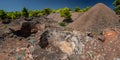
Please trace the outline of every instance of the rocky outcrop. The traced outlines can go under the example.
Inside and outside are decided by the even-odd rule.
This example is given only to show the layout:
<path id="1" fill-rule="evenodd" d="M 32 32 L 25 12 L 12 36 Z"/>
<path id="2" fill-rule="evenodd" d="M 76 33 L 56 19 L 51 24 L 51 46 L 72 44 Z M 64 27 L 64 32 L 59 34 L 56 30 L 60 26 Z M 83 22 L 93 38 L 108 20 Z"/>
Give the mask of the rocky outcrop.
<path id="1" fill-rule="evenodd" d="M 117 43 L 118 45 L 117 41 L 119 40 L 118 33 L 116 33 L 116 30 L 107 29 L 109 30 L 104 30 L 104 31 L 100 33 L 102 34 L 97 34 L 83 33 L 79 31 L 65 31 L 51 30 L 47 30 L 41 34 L 40 43 L 39 41 L 39 46 L 44 50 L 46 54 L 44 55 L 45 54 L 41 55 L 44 56 L 44 59 L 49 60 L 48 58 L 51 58 L 49 54 L 53 54 L 51 56 L 55 56 L 53 59 L 52 57 L 53 60 L 57 59 L 55 57 L 56 57 L 58 58 L 57 60 L 61 59 L 70 60 L 89 60 L 87 59 L 94 60 L 100 59 L 104 60 L 109 58 L 105 58 L 110 56 L 109 53 L 110 53 L 114 56 L 114 54 L 118 54 L 119 53 L 111 53 L 114 49 L 117 49 L 118 48 Z M 111 47 L 115 45 L 109 45 L 111 44 L 115 44 L 116 48 Z M 106 57 L 103 55 L 101 55 L 105 53 L 107 55 Z M 117 51 L 120 50 L 120 49 L 116 50 L 115 52 L 119 52 Z M 109 49 L 106 49 L 106 47 L 108 48 L 109 46 Z M 112 60 L 113 58 L 113 57 L 111 58 Z M 60 57 L 57 56 L 62 56 Z M 53 53 L 50 53 L 51 52 Z"/>
<path id="2" fill-rule="evenodd" d="M 46 48 L 48 46 L 49 42 L 48 43 L 49 37 L 49 31 L 48 30 L 44 32 L 43 32 L 40 38 L 40 40 L 39 44 L 41 48 Z"/>
<path id="3" fill-rule="evenodd" d="M 33 22 L 23 22 L 21 27 L 20 30 L 15 31 L 14 29 L 10 28 L 10 29 L 15 35 L 23 37 L 29 37 L 32 33 L 36 33 L 38 29 L 37 28 L 35 23 Z"/>

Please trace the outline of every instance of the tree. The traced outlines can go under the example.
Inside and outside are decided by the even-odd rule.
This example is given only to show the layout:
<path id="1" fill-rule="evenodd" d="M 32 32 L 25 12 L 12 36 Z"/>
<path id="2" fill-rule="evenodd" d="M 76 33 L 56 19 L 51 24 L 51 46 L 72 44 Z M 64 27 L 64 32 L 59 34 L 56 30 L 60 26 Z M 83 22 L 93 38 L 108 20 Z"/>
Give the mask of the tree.
<path id="1" fill-rule="evenodd" d="M 120 5 L 119 5 L 115 7 L 114 10 L 116 13 L 116 14 L 120 15 Z"/>
<path id="2" fill-rule="evenodd" d="M 0 10 L 0 19 L 5 19 L 6 18 L 6 14 L 4 10 Z"/>
<path id="3" fill-rule="evenodd" d="M 114 7 L 115 5 L 114 11 L 117 13 L 115 14 L 120 14 L 120 0 L 115 0 L 113 3 Z"/>
<path id="4" fill-rule="evenodd" d="M 22 10 L 22 16 L 27 17 L 29 16 L 28 9 L 24 7 Z"/>
<path id="5" fill-rule="evenodd" d="M 74 11 L 77 12 L 81 11 L 80 10 L 80 8 L 79 7 L 75 7 Z"/>
<path id="6" fill-rule="evenodd" d="M 39 12 L 41 11 L 38 10 L 33 10 L 29 11 L 29 17 L 34 17 L 32 16 L 37 17 Z"/>
<path id="7" fill-rule="evenodd" d="M 34 16 L 34 12 L 33 11 L 29 11 L 29 17 L 33 17 Z"/>
<path id="8" fill-rule="evenodd" d="M 55 13 L 57 11 L 53 9 L 52 12 L 53 13 Z"/>
<path id="9" fill-rule="evenodd" d="M 22 13 L 18 11 L 15 12 L 16 18 L 17 18 L 21 17 Z"/>
<path id="10" fill-rule="evenodd" d="M 11 19 L 15 19 L 17 15 L 16 16 L 15 12 L 7 12 L 7 18 Z"/>
<path id="11" fill-rule="evenodd" d="M 60 16 L 66 18 L 62 21 L 65 23 L 68 23 L 73 22 L 71 17 L 72 15 L 70 11 L 71 9 L 67 7 L 62 9 L 61 9 L 59 13 L 60 13 Z M 62 22 L 62 24 L 63 24 L 63 23 Z"/>
<path id="12" fill-rule="evenodd" d="M 65 18 L 66 19 L 71 19 L 71 15 L 72 16 L 70 12 L 70 8 L 66 8 L 68 7 L 61 9 L 60 12 L 60 16 Z"/>
<path id="13" fill-rule="evenodd" d="M 51 13 L 53 11 L 49 8 L 46 8 L 41 11 L 41 12 L 43 15 L 47 15 Z"/>
<path id="14" fill-rule="evenodd" d="M 44 15 L 44 14 L 40 12 L 36 15 L 39 17 Z"/>
<path id="15" fill-rule="evenodd" d="M 120 5 L 120 0 L 115 0 L 113 3 L 114 6 L 116 7 L 116 6 Z"/>
<path id="16" fill-rule="evenodd" d="M 80 10 L 82 12 L 86 12 L 87 11 L 92 7 L 88 6 Z"/>
<path id="17" fill-rule="evenodd" d="M 58 12 L 59 12 L 63 9 L 60 8 L 55 11 Z"/>

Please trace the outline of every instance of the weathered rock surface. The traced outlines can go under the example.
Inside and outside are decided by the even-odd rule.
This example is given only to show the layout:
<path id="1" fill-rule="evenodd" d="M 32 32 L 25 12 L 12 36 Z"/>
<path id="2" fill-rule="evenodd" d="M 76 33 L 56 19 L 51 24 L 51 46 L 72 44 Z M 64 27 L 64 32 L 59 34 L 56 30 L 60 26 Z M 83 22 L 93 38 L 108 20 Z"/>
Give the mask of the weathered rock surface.
<path id="1" fill-rule="evenodd" d="M 28 19 L 23 18 L 17 19 L 13 21 L 9 24 L 5 25 L 0 23 L 0 42 L 1 40 L 0 47 L 0 60 L 20 60 L 18 59 L 25 60 L 119 60 L 120 58 L 120 29 L 115 26 L 112 28 L 105 28 L 101 31 L 97 32 L 82 32 L 75 29 L 76 30 L 69 30 L 63 27 L 59 26 L 59 21 L 51 19 L 46 16 L 40 16 L 42 17 L 38 17 L 26 18 Z M 77 19 L 76 22 L 79 18 L 76 17 L 79 17 L 79 12 L 74 18 L 75 19 Z M 104 6 L 105 5 L 101 6 L 104 7 Z M 99 13 L 102 14 L 102 13 L 103 12 Z M 74 16 L 76 14 L 75 12 Z M 97 8 L 99 5 L 98 3 L 98 5 Z M 111 11 L 110 9 L 109 12 Z M 93 13 L 96 14 L 98 13 Z M 85 12 L 84 14 L 86 14 Z M 110 14 L 112 14 L 111 12 Z M 95 28 L 97 28 L 96 26 Z"/>

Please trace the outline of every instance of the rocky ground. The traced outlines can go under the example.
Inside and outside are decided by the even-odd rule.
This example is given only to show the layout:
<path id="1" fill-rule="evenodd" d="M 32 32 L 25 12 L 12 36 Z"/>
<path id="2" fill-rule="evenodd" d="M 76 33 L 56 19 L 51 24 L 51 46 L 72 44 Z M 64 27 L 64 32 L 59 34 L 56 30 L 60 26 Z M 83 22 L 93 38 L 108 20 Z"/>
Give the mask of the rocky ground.
<path id="1" fill-rule="evenodd" d="M 1 20 L 0 25 L 0 60 L 120 60 L 120 28 L 118 28 L 115 26 L 111 28 L 110 27 L 102 28 L 102 31 L 98 29 L 98 31 L 90 32 L 91 31 L 86 31 L 82 32 L 78 30 L 73 29 L 69 29 L 66 27 L 62 27 L 59 25 L 59 21 L 52 19 L 55 17 L 49 18 L 47 18 L 51 16 L 49 15 L 50 16 L 34 17 L 24 18 L 22 17 L 18 19 L 12 21 L 8 24 L 3 24 Z M 81 16 L 79 13 L 78 15 L 74 13 L 74 14 L 77 17 Z M 113 22 L 108 21 L 111 23 Z M 74 19 L 76 19 L 75 16 Z M 84 14 L 86 14 L 85 12 Z"/>
<path id="2" fill-rule="evenodd" d="M 25 21 L 29 19 L 21 19 L 19 23 L 19 24 L 14 25 L 14 23 L 17 23 L 17 20 L 14 21 L 9 24 L 10 25 L 1 24 L 0 37 L 0 55 L 1 59 L 0 60 L 119 60 L 120 58 L 120 43 L 120 29 L 116 28 L 109 28 L 104 29 L 101 33 L 94 32 L 82 32 L 74 30 L 73 31 L 69 31 L 64 28 L 59 26 L 56 22 L 57 21 L 50 21 L 52 20 L 44 17 L 36 17 L 36 19 L 31 19 L 31 21 Z M 49 24 L 50 23 L 52 24 Z"/>

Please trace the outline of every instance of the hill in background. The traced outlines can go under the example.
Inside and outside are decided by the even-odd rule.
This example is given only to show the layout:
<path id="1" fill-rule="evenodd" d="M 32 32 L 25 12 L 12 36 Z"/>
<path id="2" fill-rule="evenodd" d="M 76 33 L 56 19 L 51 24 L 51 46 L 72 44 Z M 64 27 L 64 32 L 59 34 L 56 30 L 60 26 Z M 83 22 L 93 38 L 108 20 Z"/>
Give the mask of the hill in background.
<path id="1" fill-rule="evenodd" d="M 81 16 L 78 18 L 77 19 L 77 20 L 67 26 L 68 27 L 75 30 L 86 31 L 101 31 L 106 28 L 116 27 L 119 23 L 119 19 L 118 16 L 113 12 L 115 11 L 113 11 L 108 7 L 105 5 L 101 3 L 99 3 L 97 4 L 90 9 Z"/>

